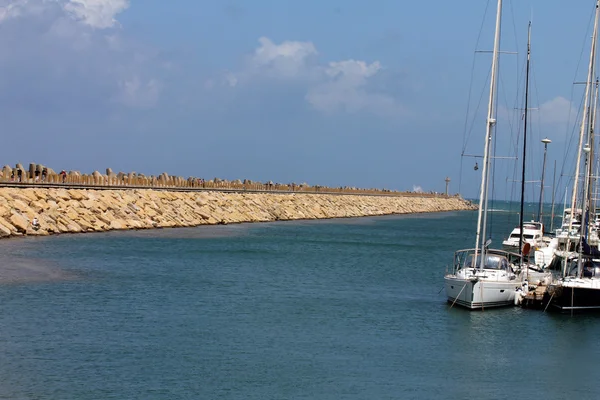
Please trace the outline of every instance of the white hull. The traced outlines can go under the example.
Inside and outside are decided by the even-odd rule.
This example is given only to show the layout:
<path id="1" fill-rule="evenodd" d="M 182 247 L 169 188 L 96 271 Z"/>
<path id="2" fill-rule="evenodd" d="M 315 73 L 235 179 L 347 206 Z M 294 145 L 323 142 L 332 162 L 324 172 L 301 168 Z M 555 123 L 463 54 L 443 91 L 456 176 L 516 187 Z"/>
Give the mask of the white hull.
<path id="1" fill-rule="evenodd" d="M 522 237 L 523 243 L 529 243 L 533 247 L 541 247 L 544 245 L 543 236 L 543 224 L 539 222 L 532 221 L 530 222 L 525 222 L 523 225 L 523 233 Z M 521 229 L 518 225 L 511 233 L 507 239 L 502 242 L 503 245 L 509 247 L 519 247 L 519 242 L 521 238 Z"/>
<path id="2" fill-rule="evenodd" d="M 516 289 L 521 287 L 521 282 L 516 280 L 510 281 L 489 281 L 481 279 L 460 278 L 454 275 L 447 275 L 445 278 L 445 286 L 448 302 L 470 309 L 483 309 L 491 307 L 514 306 Z"/>
<path id="3" fill-rule="evenodd" d="M 503 241 L 501 245 L 508 247 L 513 247 L 518 249 L 519 245 L 519 239 L 510 238 Z M 544 244 L 542 240 L 536 240 L 526 239 L 522 241 L 524 242 L 522 243 L 528 243 L 533 247 L 542 247 Z"/>

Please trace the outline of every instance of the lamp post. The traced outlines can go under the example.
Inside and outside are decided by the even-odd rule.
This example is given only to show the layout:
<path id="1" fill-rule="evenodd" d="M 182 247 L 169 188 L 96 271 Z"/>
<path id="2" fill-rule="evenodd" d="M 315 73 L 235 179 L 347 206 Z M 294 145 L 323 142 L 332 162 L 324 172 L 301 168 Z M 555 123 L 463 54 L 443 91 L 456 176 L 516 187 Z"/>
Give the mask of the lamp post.
<path id="1" fill-rule="evenodd" d="M 546 163 L 547 147 L 550 142 L 551 144 L 551 140 L 547 138 L 545 138 L 540 141 L 544 144 L 544 149 L 543 164 L 541 181 L 540 196 L 538 214 L 538 221 L 542 223 L 543 196 L 544 188 L 544 183 L 545 171 Z"/>

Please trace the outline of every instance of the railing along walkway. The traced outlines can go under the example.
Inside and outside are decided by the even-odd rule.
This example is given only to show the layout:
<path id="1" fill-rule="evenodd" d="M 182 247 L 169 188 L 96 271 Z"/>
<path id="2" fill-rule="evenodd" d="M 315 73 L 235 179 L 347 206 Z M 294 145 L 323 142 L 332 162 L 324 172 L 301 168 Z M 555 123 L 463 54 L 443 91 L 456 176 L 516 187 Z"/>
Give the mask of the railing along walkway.
<path id="1" fill-rule="evenodd" d="M 100 190 L 131 189 L 144 189 L 170 191 L 209 191 L 255 193 L 279 193 L 284 194 L 295 193 L 345 195 L 381 196 L 440 198 L 456 197 L 438 193 L 404 192 L 374 189 L 362 189 L 342 187 L 338 188 L 319 186 L 296 185 L 292 184 L 288 185 L 265 183 L 239 183 L 226 181 L 222 182 L 206 181 L 202 182 L 195 179 L 172 178 L 167 180 L 157 178 L 143 177 L 114 176 L 108 177 L 104 176 L 78 175 L 50 175 L 43 179 L 23 178 L 21 182 L 16 179 L 0 177 L 0 187 L 33 188 L 93 189 Z"/>

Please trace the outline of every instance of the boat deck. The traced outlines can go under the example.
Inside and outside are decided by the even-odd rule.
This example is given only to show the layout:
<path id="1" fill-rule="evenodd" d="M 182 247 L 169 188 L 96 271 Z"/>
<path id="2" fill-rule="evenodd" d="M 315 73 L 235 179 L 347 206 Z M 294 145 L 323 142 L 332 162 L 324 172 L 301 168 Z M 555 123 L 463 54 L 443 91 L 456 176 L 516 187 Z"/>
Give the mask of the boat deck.
<path id="1" fill-rule="evenodd" d="M 548 287 L 544 285 L 538 285 L 535 289 L 529 292 L 522 301 L 521 305 L 523 308 L 538 309 L 543 309 L 542 301 L 545 293 Z"/>

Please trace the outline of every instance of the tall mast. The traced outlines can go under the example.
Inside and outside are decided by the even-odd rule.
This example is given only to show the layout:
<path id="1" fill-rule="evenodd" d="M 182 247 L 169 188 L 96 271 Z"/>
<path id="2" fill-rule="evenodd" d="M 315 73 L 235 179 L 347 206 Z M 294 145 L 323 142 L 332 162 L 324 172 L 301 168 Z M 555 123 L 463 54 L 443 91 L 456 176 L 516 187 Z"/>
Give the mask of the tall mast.
<path id="1" fill-rule="evenodd" d="M 525 181 L 526 157 L 527 133 L 528 109 L 529 78 L 530 65 L 531 41 L 531 20 L 528 25 L 527 57 L 526 70 L 525 96 L 524 111 L 524 125 L 523 144 L 522 167 L 521 196 L 519 226 L 520 230 L 519 239 L 519 253 L 521 253 L 523 248 L 523 234 L 524 212 L 524 203 Z M 522 264 L 523 257 L 522 254 L 520 259 Z"/>
<path id="2" fill-rule="evenodd" d="M 593 161 L 595 157 L 594 144 L 594 129 L 596 118 L 597 106 L 598 84 L 598 79 L 594 83 L 595 87 L 593 97 L 591 101 L 592 104 L 589 117 L 589 123 L 588 138 L 587 145 L 590 151 L 586 151 L 587 161 L 586 159 L 587 165 L 585 178 L 587 185 L 584 192 L 586 195 L 586 206 L 583 211 L 585 217 L 584 222 L 587 221 L 585 228 L 586 238 L 587 240 L 589 233 L 589 227 L 591 222 L 591 211 L 593 207 L 592 197 L 593 193 Z M 595 74 L 595 65 L 593 74 Z"/>
<path id="3" fill-rule="evenodd" d="M 588 129 L 588 125 L 590 101 L 591 83 L 593 76 L 595 61 L 597 33 L 598 27 L 599 6 L 600 0 L 597 0 L 595 10 L 595 18 L 590 55 L 586 85 L 583 113 L 577 151 L 577 160 L 571 202 L 571 207 L 569 223 L 569 233 L 572 229 L 572 223 L 575 212 L 579 178 L 581 163 L 581 156 L 585 134 Z M 586 211 L 582 209 L 582 215 Z M 586 182 L 587 178 L 583 181 Z"/>
<path id="4" fill-rule="evenodd" d="M 589 218 L 595 215 L 595 204 L 596 202 L 594 192 L 597 187 L 596 181 L 597 177 L 597 172 L 594 176 L 594 171 L 593 160 L 597 159 L 595 148 L 595 129 L 597 118 L 598 99 L 599 89 L 599 82 L 597 76 L 594 83 L 595 87 L 591 117 L 589 136 L 590 153 L 589 178 L 588 202 Z M 596 74 L 595 70 L 593 74 Z"/>
<path id="5" fill-rule="evenodd" d="M 496 123 L 495 114 L 495 103 L 497 84 L 498 61 L 502 5 L 502 0 L 498 0 L 497 5 L 494 45 L 492 57 L 490 88 L 486 126 L 481 186 L 480 190 L 478 216 L 478 221 L 476 237 L 476 245 L 474 254 L 476 260 L 478 248 L 481 247 L 481 254 L 479 268 L 483 269 L 484 265 L 485 239 L 488 207 L 489 173 L 490 168 L 489 161 L 493 129 Z"/>
<path id="6" fill-rule="evenodd" d="M 577 186 L 579 178 L 582 146 L 585 138 L 586 143 L 583 149 L 586 153 L 585 159 L 584 192 L 582 198 L 582 224 L 579 239 L 580 244 L 579 248 L 578 267 L 578 276 L 582 271 L 582 264 L 581 255 L 582 247 L 581 245 L 584 234 L 584 229 L 587 234 L 587 209 L 589 185 L 590 167 L 591 162 L 590 155 L 591 150 L 590 145 L 590 125 L 593 117 L 590 108 L 593 102 L 591 95 L 592 80 L 594 76 L 597 41 L 598 25 L 598 21 L 600 13 L 600 0 L 596 0 L 595 18 L 591 44 L 590 56 L 588 68 L 588 74 L 586 82 L 586 87 L 584 103 L 584 108 L 579 139 L 578 153 L 572 200 L 571 218 L 569 225 L 569 232 L 572 227 L 572 221 L 576 204 Z"/>

